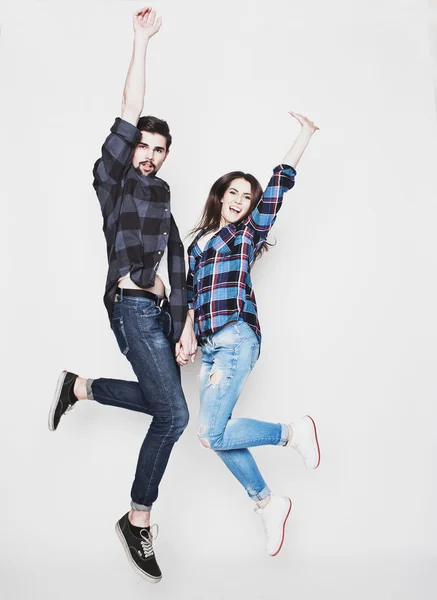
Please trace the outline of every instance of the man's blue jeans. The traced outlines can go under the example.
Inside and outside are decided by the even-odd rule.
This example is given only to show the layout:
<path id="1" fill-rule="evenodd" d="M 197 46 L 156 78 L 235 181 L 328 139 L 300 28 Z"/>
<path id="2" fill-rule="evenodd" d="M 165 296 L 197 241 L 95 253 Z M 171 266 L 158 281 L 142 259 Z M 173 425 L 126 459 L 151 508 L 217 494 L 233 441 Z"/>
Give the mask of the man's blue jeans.
<path id="1" fill-rule="evenodd" d="M 288 438 L 288 426 L 284 424 L 266 422 L 244 418 L 232 418 L 232 412 L 244 385 L 259 355 L 259 343 L 255 334 L 248 324 L 240 320 L 223 328 L 202 340 L 202 364 L 200 376 L 200 409 L 198 421 L 200 442 L 206 447 L 214 450 L 246 490 L 249 496 L 255 501 L 266 498 L 270 492 L 248 448 L 265 445 L 284 445 Z"/>
<path id="2" fill-rule="evenodd" d="M 171 317 L 168 310 L 159 308 L 152 300 L 146 298 L 125 296 L 121 293 L 116 299 L 112 319 L 112 327 L 121 351 L 130 362 L 139 382 L 103 378 L 87 381 L 88 398 L 103 404 L 115 406 L 145 413 L 153 417 L 139 454 L 135 477 L 131 491 L 132 509 L 149 511 L 158 494 L 158 487 L 165 470 L 173 445 L 177 441 L 187 425 L 189 416 L 187 406 L 181 386 L 180 369 L 175 361 L 173 344 L 171 340 L 172 326 Z"/>

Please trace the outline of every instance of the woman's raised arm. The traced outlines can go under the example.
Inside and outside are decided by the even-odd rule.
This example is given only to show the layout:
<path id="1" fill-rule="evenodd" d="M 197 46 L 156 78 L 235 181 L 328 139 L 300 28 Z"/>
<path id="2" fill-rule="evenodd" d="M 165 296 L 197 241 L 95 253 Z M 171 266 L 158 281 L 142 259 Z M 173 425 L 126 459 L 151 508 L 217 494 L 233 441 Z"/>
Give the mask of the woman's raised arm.
<path id="1" fill-rule="evenodd" d="M 296 167 L 310 141 L 312 136 L 319 128 L 311 121 L 306 117 L 295 112 L 289 111 L 289 114 L 299 121 L 302 126 L 302 128 L 299 134 L 283 161 L 283 164 L 289 165 L 296 169 Z"/>

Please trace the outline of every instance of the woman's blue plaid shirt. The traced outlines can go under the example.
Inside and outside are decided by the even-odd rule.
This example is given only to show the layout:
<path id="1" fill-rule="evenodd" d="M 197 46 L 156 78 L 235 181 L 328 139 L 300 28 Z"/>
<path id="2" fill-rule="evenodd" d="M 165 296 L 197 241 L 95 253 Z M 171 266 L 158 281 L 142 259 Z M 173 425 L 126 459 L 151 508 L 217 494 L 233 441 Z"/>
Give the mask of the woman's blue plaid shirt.
<path id="1" fill-rule="evenodd" d="M 201 230 L 188 248 L 189 262 L 189 269 L 187 281 L 188 308 L 195 310 L 195 331 L 198 336 L 207 336 L 216 332 L 229 322 L 241 319 L 248 323 L 261 341 L 261 334 L 257 311 L 256 301 L 251 278 L 251 268 L 258 252 L 266 242 L 267 236 L 276 219 L 277 214 L 282 204 L 284 193 L 294 186 L 296 172 L 294 168 L 284 164 L 276 167 L 260 201 L 253 211 L 242 222 L 225 226 L 209 240 L 202 253 L 197 242 L 204 235 Z"/>

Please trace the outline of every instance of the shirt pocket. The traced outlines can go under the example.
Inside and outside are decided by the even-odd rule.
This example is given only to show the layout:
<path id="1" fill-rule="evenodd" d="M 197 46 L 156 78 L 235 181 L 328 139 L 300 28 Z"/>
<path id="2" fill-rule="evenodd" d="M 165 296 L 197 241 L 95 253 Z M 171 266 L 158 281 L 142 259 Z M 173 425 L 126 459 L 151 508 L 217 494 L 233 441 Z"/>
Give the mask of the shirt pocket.
<path id="1" fill-rule="evenodd" d="M 240 233 L 234 236 L 232 244 L 237 250 L 239 253 L 242 244 L 243 242 L 243 233 Z"/>
<path id="2" fill-rule="evenodd" d="M 232 250 L 231 243 L 232 245 L 232 239 L 227 243 L 219 236 L 217 236 L 212 239 L 212 243 L 211 244 L 215 251 L 220 254 L 223 255 L 230 254 Z"/>

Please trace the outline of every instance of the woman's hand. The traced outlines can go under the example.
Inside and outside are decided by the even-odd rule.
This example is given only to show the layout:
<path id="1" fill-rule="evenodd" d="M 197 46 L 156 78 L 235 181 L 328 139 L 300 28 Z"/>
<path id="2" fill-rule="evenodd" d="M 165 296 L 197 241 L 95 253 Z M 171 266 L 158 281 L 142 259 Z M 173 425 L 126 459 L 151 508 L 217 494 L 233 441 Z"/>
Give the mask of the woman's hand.
<path id="1" fill-rule="evenodd" d="M 175 353 L 175 357 L 176 361 L 179 366 L 184 366 L 189 363 L 189 358 L 185 356 L 185 354 L 182 349 L 180 342 L 176 343 Z"/>
<path id="2" fill-rule="evenodd" d="M 288 112 L 292 116 L 301 124 L 302 128 L 293 144 L 283 161 L 283 164 L 289 165 L 295 168 L 300 160 L 312 136 L 319 128 L 311 121 L 306 117 L 292 111 Z"/>
<path id="3" fill-rule="evenodd" d="M 316 126 L 316 125 L 305 116 L 299 114 L 292 111 L 289 111 L 290 116 L 291 115 L 296 119 L 297 119 L 302 126 L 302 128 L 307 130 L 312 134 L 320 128 Z"/>

